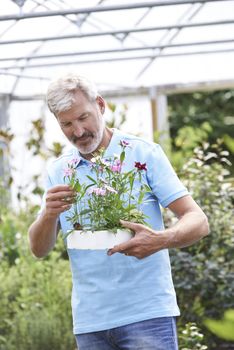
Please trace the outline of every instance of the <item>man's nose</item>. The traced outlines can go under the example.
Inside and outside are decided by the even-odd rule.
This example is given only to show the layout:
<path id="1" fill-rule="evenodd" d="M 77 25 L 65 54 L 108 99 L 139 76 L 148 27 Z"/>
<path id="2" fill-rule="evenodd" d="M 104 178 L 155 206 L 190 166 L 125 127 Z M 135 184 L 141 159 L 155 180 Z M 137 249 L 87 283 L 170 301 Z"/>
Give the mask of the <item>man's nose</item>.
<path id="1" fill-rule="evenodd" d="M 83 135 L 84 131 L 79 122 L 80 121 L 74 121 L 73 126 L 73 132 L 76 137 L 81 137 Z"/>

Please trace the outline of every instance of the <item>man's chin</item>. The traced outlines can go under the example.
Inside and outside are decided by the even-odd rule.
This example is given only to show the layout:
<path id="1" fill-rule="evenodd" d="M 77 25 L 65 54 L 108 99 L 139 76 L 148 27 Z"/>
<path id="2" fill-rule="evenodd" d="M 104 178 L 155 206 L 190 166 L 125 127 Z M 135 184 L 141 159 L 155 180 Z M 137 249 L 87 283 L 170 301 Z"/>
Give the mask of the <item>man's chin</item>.
<path id="1" fill-rule="evenodd" d="M 88 155 L 96 151 L 97 149 L 96 145 L 93 145 L 91 148 L 91 145 L 90 145 L 86 147 L 82 146 L 81 147 L 79 143 L 73 143 L 75 147 L 79 150 L 80 153 L 84 155 Z"/>

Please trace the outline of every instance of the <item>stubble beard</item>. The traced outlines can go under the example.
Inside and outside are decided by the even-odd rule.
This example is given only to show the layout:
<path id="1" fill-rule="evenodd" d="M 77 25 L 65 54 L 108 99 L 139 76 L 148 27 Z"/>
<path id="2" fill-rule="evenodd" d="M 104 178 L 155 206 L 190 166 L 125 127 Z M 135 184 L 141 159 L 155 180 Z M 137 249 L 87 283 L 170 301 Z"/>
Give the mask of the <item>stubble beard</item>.
<path id="1" fill-rule="evenodd" d="M 99 147 L 102 141 L 105 128 L 105 122 L 103 118 L 101 118 L 100 122 L 101 124 L 99 128 L 95 134 L 92 133 L 88 134 L 90 137 L 90 144 L 86 145 L 88 146 L 77 145 L 76 140 L 74 140 L 74 142 L 80 153 L 86 155 L 91 154 L 96 151 Z"/>

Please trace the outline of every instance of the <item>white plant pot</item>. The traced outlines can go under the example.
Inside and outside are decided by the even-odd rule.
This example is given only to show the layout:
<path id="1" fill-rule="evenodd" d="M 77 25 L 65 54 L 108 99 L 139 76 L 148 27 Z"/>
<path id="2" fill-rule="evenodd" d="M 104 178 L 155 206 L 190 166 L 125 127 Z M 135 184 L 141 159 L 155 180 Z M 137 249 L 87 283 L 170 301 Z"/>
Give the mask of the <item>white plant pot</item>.
<path id="1" fill-rule="evenodd" d="M 97 250 L 113 248 L 114 246 L 122 243 L 127 241 L 133 237 L 133 234 L 128 230 L 124 230 L 118 229 L 116 233 L 109 231 L 105 230 L 101 231 L 72 231 L 67 237 L 67 249 L 84 249 Z"/>

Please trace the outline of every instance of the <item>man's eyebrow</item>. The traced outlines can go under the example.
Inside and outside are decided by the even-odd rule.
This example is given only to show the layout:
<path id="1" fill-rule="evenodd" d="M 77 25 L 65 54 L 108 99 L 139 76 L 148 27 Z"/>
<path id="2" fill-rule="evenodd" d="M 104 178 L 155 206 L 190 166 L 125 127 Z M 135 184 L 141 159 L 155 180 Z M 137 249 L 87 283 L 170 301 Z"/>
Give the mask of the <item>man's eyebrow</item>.
<path id="1" fill-rule="evenodd" d="M 84 112 L 80 115 L 77 117 L 80 118 L 88 114 L 87 110 L 86 112 Z"/>
<path id="2" fill-rule="evenodd" d="M 83 112 L 82 114 L 77 117 L 79 119 L 86 115 L 87 114 L 89 113 L 87 112 Z M 69 122 L 71 121 L 65 121 L 61 120 L 63 121 L 58 121 L 62 124 L 64 124 Z"/>

